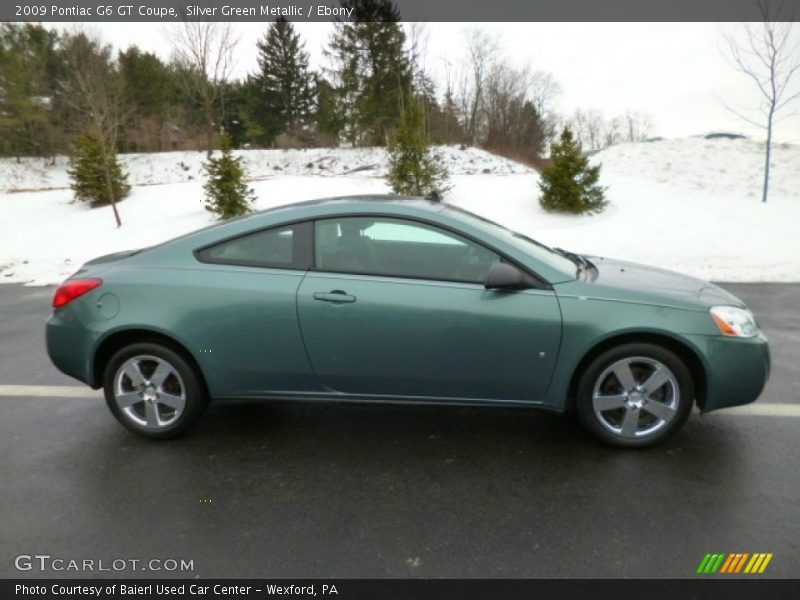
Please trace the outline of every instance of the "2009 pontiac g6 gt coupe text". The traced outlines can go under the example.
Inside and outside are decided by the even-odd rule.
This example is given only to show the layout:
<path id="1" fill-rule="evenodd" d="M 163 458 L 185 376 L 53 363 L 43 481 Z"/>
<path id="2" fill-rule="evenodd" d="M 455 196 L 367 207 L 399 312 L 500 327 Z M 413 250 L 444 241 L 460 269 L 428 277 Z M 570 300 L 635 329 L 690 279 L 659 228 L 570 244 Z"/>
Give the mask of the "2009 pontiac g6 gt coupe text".
<path id="1" fill-rule="evenodd" d="M 352 197 L 301 203 L 269 210 L 204 229 L 151 248 L 105 256 L 89 262 L 57 289 L 47 327 L 47 348 L 52 361 L 62 371 L 104 392 L 110 411 L 130 430 L 153 439 L 173 436 L 185 430 L 214 398 L 314 399 L 377 402 L 531 406 L 576 413 L 583 425 L 601 440 L 623 446 L 644 446 L 660 441 L 680 427 L 695 403 L 704 411 L 753 402 L 762 390 L 769 372 L 769 347 L 749 309 L 738 299 L 711 283 L 655 268 L 553 249 L 487 220 L 443 203 L 396 197 Z"/>

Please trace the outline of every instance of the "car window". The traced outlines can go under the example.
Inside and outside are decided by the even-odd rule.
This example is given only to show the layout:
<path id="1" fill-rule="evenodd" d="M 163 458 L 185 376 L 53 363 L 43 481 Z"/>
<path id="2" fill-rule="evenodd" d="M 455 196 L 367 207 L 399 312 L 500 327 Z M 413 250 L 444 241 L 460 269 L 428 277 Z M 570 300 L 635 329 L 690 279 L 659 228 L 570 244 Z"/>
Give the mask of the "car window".
<path id="1" fill-rule="evenodd" d="M 466 223 L 474 226 L 516 247 L 552 268 L 571 277 L 575 276 L 576 267 L 575 263 L 547 246 L 524 235 L 509 229 L 482 216 L 477 215 L 464 209 L 450 205 L 446 205 L 444 210 Z"/>
<path id="2" fill-rule="evenodd" d="M 501 259 L 499 255 L 477 243 L 431 225 L 400 219 L 377 217 L 345 217 L 317 221 L 315 236 L 315 265 L 318 270 L 334 272 L 368 274 L 411 278 L 482 283 L 489 269 Z"/>
<path id="3" fill-rule="evenodd" d="M 310 267 L 310 250 L 308 236 L 303 234 L 311 227 L 307 222 L 284 227 L 259 231 L 222 242 L 200 250 L 197 254 L 201 261 L 214 263 L 294 269 L 306 269 Z"/>

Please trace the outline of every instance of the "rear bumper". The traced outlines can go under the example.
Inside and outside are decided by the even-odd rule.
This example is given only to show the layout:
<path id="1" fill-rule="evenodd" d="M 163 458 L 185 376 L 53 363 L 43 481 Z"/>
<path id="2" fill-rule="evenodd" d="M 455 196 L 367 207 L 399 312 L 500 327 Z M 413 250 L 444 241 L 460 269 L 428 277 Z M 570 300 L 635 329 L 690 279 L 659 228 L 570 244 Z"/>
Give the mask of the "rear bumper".
<path id="1" fill-rule="evenodd" d="M 701 407 L 703 411 L 710 411 L 722 408 L 747 404 L 755 401 L 763 390 L 769 376 L 770 368 L 770 353 L 766 337 L 761 334 L 757 337 L 747 339 L 718 336 L 693 336 L 692 342 L 701 349 L 705 359 L 706 375 L 706 399 Z"/>
<path id="2" fill-rule="evenodd" d="M 46 323 L 46 345 L 48 356 L 57 369 L 67 375 L 92 386 L 91 350 L 94 342 L 92 334 L 70 313 L 69 308 L 56 311 Z"/>

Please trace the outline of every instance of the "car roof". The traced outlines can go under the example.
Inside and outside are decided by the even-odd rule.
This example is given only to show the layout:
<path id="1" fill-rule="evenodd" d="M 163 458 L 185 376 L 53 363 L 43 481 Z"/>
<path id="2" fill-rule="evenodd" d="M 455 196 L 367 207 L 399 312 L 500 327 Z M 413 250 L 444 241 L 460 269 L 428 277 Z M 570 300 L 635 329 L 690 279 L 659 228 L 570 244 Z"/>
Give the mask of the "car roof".
<path id="1" fill-rule="evenodd" d="M 281 213 L 296 213 L 300 219 L 312 219 L 326 216 L 326 207 L 331 208 L 331 216 L 353 212 L 361 214 L 379 214 L 387 211 L 387 207 L 397 208 L 404 207 L 435 213 L 441 212 L 447 205 L 443 202 L 418 197 L 387 194 L 363 194 L 329 197 L 289 203 L 251 212 L 241 216 L 213 223 L 205 227 L 191 231 L 156 245 L 140 250 L 149 252 L 158 248 L 187 240 L 208 238 L 210 236 L 222 239 L 227 236 L 234 236 L 244 232 L 250 227 L 266 226 L 283 220 Z M 294 215 L 288 215 L 288 221 L 294 220 Z"/>
<path id="2" fill-rule="evenodd" d="M 387 204 L 392 204 L 408 206 L 436 211 L 442 210 L 444 202 L 413 196 L 386 194 L 362 194 L 360 195 L 352 195 L 329 197 L 291 203 L 254 212 L 250 216 L 275 212 L 282 210 L 306 207 L 323 207 L 329 205 L 340 207 L 343 205 L 356 204 L 362 209 L 362 203 L 382 203 L 376 207 L 376 212 L 380 212 Z"/>
<path id="3" fill-rule="evenodd" d="M 340 216 L 380 216 L 428 220 L 456 230 L 467 236 L 482 239 L 489 233 L 483 223 L 486 219 L 445 202 L 410 196 L 383 194 L 365 194 L 332 197 L 296 202 L 259 211 L 237 218 L 217 223 L 143 250 L 135 258 L 144 262 L 155 259 L 180 261 L 198 249 L 256 231 L 300 221 L 333 218 Z M 535 270 L 540 277 L 551 283 L 574 278 L 572 274 L 537 260 L 539 264 Z M 495 246 L 514 260 L 525 265 L 531 258 L 530 252 L 495 238 Z"/>

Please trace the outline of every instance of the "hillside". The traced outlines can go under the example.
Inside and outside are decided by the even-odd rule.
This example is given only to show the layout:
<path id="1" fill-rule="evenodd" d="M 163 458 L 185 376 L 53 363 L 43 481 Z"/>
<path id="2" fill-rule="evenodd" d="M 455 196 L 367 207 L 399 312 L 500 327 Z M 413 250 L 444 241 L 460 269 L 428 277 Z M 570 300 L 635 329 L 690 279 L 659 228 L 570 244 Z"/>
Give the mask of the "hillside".
<path id="1" fill-rule="evenodd" d="M 235 153 L 243 157 L 250 178 L 255 181 L 285 176 L 307 176 L 336 177 L 352 175 L 382 177 L 386 174 L 386 151 L 382 148 L 314 148 L 291 150 L 242 150 Z M 129 182 L 134 186 L 192 182 L 204 177 L 202 166 L 206 156 L 204 152 L 183 151 L 145 154 L 124 154 L 119 157 L 129 175 Z M 52 166 L 47 158 L 23 158 L 18 162 L 12 159 L 0 159 L 0 193 L 69 188 L 69 181 L 67 175 L 68 159 L 60 155 Z M 438 147 L 438 152 L 453 175 L 530 173 L 528 167 L 472 147 L 461 149 L 455 145 Z"/>
<path id="2" fill-rule="evenodd" d="M 595 159 L 603 164 L 607 171 L 619 175 L 640 178 L 656 183 L 668 185 L 678 185 L 683 189 L 706 191 L 719 195 L 743 196 L 760 199 L 763 181 L 764 155 L 764 144 L 746 139 L 727 140 L 723 139 L 707 140 L 701 137 L 670 140 L 663 140 L 649 143 L 623 144 L 609 148 L 595 155 Z M 775 145 L 772 152 L 771 193 L 776 197 L 800 197 L 800 147 L 791 145 Z"/>
<path id="3" fill-rule="evenodd" d="M 611 204 L 602 215 L 577 217 L 544 213 L 537 204 L 537 174 L 526 167 L 473 148 L 443 147 L 439 149 L 452 174 L 453 188 L 445 199 L 550 244 L 584 253 L 631 259 L 718 281 L 800 281 L 800 148 L 778 148 L 774 160 L 773 192 L 769 204 L 760 203 L 761 156 L 754 141 L 688 139 L 623 145 L 598 153 L 592 158 L 603 165 L 602 180 Z M 33 284 L 54 284 L 73 273 L 81 263 L 100 254 L 150 245 L 211 223 L 202 203 L 202 152 L 124 155 L 133 188 L 131 196 L 119 205 L 124 227 L 116 229 L 109 208 L 92 210 L 71 200 L 64 157 L 51 166 L 41 159 L 0 159 L 0 281 Z M 386 153 L 381 149 L 243 150 L 260 208 L 325 196 L 388 192 L 383 178 Z"/>

